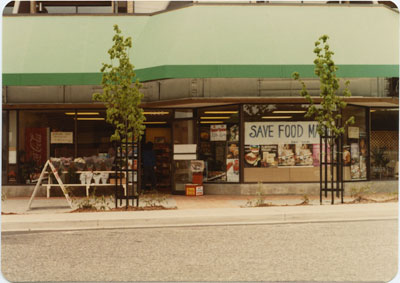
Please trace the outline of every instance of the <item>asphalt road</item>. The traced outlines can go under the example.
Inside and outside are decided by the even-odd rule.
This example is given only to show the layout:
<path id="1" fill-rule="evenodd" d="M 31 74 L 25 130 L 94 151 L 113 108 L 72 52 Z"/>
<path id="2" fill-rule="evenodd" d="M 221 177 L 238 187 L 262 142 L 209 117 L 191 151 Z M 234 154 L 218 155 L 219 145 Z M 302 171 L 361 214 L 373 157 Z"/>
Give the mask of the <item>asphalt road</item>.
<path id="1" fill-rule="evenodd" d="M 297 224 L 220 226 L 103 230 L 23 233 L 2 233 L 2 275 L 9 281 L 210 281 L 305 281 L 311 280 L 350 281 L 389 281 L 397 274 L 398 226 L 395 220 L 375 221 L 341 222 Z"/>

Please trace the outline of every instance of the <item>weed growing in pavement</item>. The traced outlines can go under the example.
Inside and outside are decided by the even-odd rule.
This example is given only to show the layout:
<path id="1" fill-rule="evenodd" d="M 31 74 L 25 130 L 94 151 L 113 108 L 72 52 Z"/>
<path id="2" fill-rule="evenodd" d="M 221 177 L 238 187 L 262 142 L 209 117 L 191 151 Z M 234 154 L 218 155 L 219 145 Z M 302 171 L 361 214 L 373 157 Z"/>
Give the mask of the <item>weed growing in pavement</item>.
<path id="1" fill-rule="evenodd" d="M 82 199 L 81 198 L 77 198 L 72 195 L 71 191 L 67 189 L 69 195 L 70 195 L 72 202 L 72 204 L 76 206 L 78 209 L 83 210 L 110 210 L 114 200 L 113 196 L 107 197 L 103 195 L 99 196 L 96 196 L 95 191 L 96 193 L 96 188 L 94 188 L 93 192 L 88 196 Z"/>
<path id="2" fill-rule="evenodd" d="M 367 200 L 366 195 L 370 194 L 374 194 L 375 192 L 376 191 L 372 190 L 370 185 L 364 185 L 360 187 L 352 187 L 350 190 L 350 196 L 356 200 L 354 201 L 358 201 Z"/>
<path id="3" fill-rule="evenodd" d="M 377 193 L 373 190 L 372 190 L 370 185 L 364 185 L 360 187 L 352 187 L 350 190 L 350 197 L 354 198 L 353 203 L 370 201 L 375 202 L 375 200 L 370 199 L 365 196 L 371 194 Z"/>
<path id="4" fill-rule="evenodd" d="M 163 206 L 163 202 L 164 203 L 166 204 L 167 196 L 166 194 L 161 194 L 156 191 L 152 191 L 151 193 L 141 195 L 141 200 L 145 205 L 146 207 L 150 207 Z"/>
<path id="5" fill-rule="evenodd" d="M 302 203 L 298 204 L 301 205 L 309 205 L 310 200 L 309 199 L 308 195 L 306 193 L 304 196 L 303 194 L 302 201 L 303 199 Z"/>
<path id="6" fill-rule="evenodd" d="M 256 198 L 252 200 L 248 199 L 246 205 L 244 206 L 249 207 L 256 207 L 269 206 L 273 205 L 270 203 L 266 203 L 266 196 L 263 194 L 262 189 L 262 183 L 260 182 L 258 182 L 258 187 L 256 193 Z"/>

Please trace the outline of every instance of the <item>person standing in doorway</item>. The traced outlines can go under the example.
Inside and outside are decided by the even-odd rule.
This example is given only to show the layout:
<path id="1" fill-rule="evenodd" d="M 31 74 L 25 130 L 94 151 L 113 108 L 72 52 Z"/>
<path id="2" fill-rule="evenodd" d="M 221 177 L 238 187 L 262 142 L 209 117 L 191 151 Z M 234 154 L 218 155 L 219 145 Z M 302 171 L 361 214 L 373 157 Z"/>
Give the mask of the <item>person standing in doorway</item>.
<path id="1" fill-rule="evenodd" d="M 144 149 L 142 153 L 143 166 L 144 174 L 143 173 L 142 187 L 143 191 L 145 189 L 147 184 L 151 184 L 151 190 L 155 190 L 156 186 L 156 177 L 155 173 L 156 165 L 156 158 L 155 154 L 153 150 L 153 143 L 151 142 L 147 142 L 144 147 Z"/>

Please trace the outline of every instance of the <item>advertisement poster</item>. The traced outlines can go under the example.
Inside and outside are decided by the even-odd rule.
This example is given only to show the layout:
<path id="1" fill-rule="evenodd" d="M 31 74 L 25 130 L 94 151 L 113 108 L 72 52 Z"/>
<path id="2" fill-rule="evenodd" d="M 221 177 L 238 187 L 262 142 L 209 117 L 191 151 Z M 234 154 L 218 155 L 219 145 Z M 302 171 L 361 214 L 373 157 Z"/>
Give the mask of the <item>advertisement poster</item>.
<path id="1" fill-rule="evenodd" d="M 313 145 L 311 144 L 296 144 L 296 157 L 295 162 L 296 166 L 312 166 L 313 164 Z"/>
<path id="2" fill-rule="evenodd" d="M 245 153 L 244 157 L 245 161 L 245 167 L 260 167 L 260 146 L 258 145 L 245 145 Z"/>
<path id="3" fill-rule="evenodd" d="M 312 152 L 313 156 L 313 166 L 319 166 L 320 164 L 320 144 L 315 144 L 311 145 L 313 146 Z"/>
<path id="4" fill-rule="evenodd" d="M 367 142 L 365 137 L 361 138 L 360 137 L 359 144 L 360 156 L 362 156 L 366 158 L 367 156 Z"/>
<path id="5" fill-rule="evenodd" d="M 360 179 L 361 177 L 360 163 L 359 148 L 359 144 L 357 143 L 351 143 L 350 147 L 351 159 L 351 178 L 354 179 Z"/>
<path id="6" fill-rule="evenodd" d="M 239 182 L 239 159 L 227 159 L 227 169 L 226 167 L 227 173 L 227 181 L 230 182 Z"/>
<path id="7" fill-rule="evenodd" d="M 210 128 L 210 140 L 213 141 L 226 141 L 227 139 L 227 128 L 226 124 L 221 124 L 223 125 L 211 125 Z"/>
<path id="8" fill-rule="evenodd" d="M 232 125 L 229 129 L 229 141 L 239 141 L 239 126 L 237 125 Z"/>
<path id="9" fill-rule="evenodd" d="M 261 148 L 261 167 L 277 167 L 278 165 L 278 145 L 262 145 Z"/>
<path id="10" fill-rule="evenodd" d="M 366 179 L 367 177 L 367 173 L 366 158 L 364 156 L 360 155 L 360 178 L 362 179 Z"/>
<path id="11" fill-rule="evenodd" d="M 234 159 L 239 158 L 239 147 L 237 143 L 231 143 L 228 145 L 227 154 L 227 159 Z"/>
<path id="12" fill-rule="evenodd" d="M 33 160 L 36 164 L 40 165 L 44 164 L 47 160 L 47 128 L 25 128 L 25 150 L 26 152 L 25 161 Z"/>
<path id="13" fill-rule="evenodd" d="M 279 144 L 278 147 L 278 165 L 281 166 L 295 166 L 295 144 Z"/>
<path id="14" fill-rule="evenodd" d="M 343 148 L 343 165 L 345 166 L 349 166 L 351 165 L 351 161 L 350 146 L 348 145 L 344 145 Z"/>

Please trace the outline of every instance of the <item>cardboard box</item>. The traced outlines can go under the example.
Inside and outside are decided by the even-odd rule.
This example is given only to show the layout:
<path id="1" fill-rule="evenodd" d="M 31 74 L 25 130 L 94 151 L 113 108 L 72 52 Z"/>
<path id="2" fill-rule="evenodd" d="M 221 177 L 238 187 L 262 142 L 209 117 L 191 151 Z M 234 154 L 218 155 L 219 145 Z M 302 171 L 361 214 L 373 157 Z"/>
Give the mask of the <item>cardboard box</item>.
<path id="1" fill-rule="evenodd" d="M 196 196 L 203 195 L 203 186 L 198 184 L 186 184 L 185 187 L 186 196 Z"/>
<path id="2" fill-rule="evenodd" d="M 192 173 L 192 182 L 193 184 L 197 184 L 202 185 L 203 183 L 203 173 L 201 172 L 199 173 L 196 172 Z"/>

